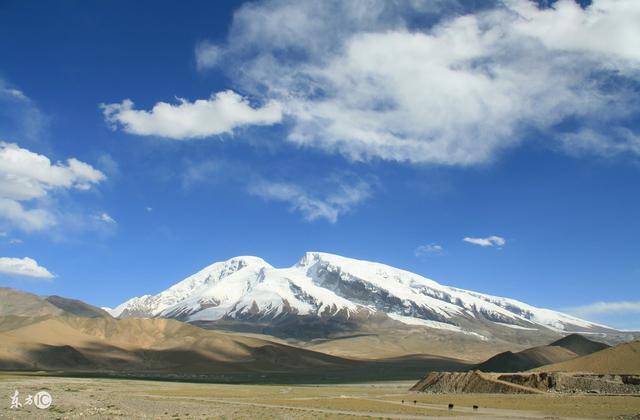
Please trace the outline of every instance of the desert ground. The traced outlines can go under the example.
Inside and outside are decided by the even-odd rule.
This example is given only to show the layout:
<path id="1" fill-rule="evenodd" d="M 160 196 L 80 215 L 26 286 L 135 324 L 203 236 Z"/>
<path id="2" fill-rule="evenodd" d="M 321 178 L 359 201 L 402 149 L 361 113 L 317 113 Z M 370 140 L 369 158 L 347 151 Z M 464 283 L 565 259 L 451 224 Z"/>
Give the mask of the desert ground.
<path id="1" fill-rule="evenodd" d="M 59 419 L 92 418 L 299 418 L 307 419 L 326 418 L 429 418 L 446 417 L 523 418 L 537 419 L 548 418 L 632 418 L 640 412 L 640 397 L 592 395 L 520 395 L 474 394 L 444 395 L 413 393 L 407 391 L 413 382 L 384 382 L 364 384 L 320 385 L 250 385 L 204 384 L 137 380 L 86 378 L 71 378 L 12 373 L 0 373 L 0 418 L 54 418 Z M 45 390 L 52 395 L 53 403 L 48 409 L 39 409 L 32 405 L 11 409 L 11 397 L 18 389 L 22 403 L 26 395 Z M 474 404 L 479 406 L 477 411 L 472 410 Z M 449 403 L 455 407 L 449 411 Z"/>

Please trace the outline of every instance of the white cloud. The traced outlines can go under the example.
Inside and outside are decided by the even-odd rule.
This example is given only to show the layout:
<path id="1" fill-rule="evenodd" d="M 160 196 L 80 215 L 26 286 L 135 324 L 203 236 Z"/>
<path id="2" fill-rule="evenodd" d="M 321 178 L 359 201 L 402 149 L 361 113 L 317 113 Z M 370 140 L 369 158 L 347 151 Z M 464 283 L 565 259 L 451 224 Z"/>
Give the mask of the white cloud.
<path id="1" fill-rule="evenodd" d="M 640 135 L 628 129 L 619 127 L 614 130 L 615 136 L 608 135 L 590 128 L 583 128 L 578 131 L 564 134 L 559 137 L 561 147 L 568 153 L 575 155 L 591 154 L 595 154 L 606 157 L 610 157 L 625 153 L 640 155 Z"/>
<path id="2" fill-rule="evenodd" d="M 23 92 L 17 89 L 9 88 L 3 88 L 4 92 L 6 95 L 14 97 L 16 99 L 23 101 L 28 101 L 29 99 Z"/>
<path id="3" fill-rule="evenodd" d="M 40 143 L 45 136 L 44 129 L 48 123 L 48 119 L 38 108 L 35 104 L 25 93 L 18 89 L 10 86 L 7 82 L 0 78 L 0 138 L 18 138 L 25 142 L 31 144 Z"/>
<path id="4" fill-rule="evenodd" d="M 51 279 L 55 277 L 53 274 L 44 267 L 40 266 L 35 260 L 27 257 L 23 258 L 18 258 L 0 257 L 0 274 L 12 276 L 20 276 L 45 279 Z"/>
<path id="5" fill-rule="evenodd" d="M 439 255 L 444 252 L 444 248 L 439 244 L 431 243 L 432 244 L 421 245 L 417 247 L 414 251 L 414 255 L 417 257 L 422 257 L 432 255 Z"/>
<path id="6" fill-rule="evenodd" d="M 275 161 L 271 160 L 249 164 L 240 160 L 212 159 L 195 160 L 185 159 L 178 176 L 183 188 L 189 189 L 220 184 L 240 190 L 269 201 L 287 203 L 291 211 L 300 213 L 306 221 L 326 220 L 333 224 L 343 215 L 349 213 L 371 196 L 378 179 L 374 176 L 360 177 L 351 172 L 335 170 L 326 167 L 321 176 L 298 170 L 291 174 L 291 168 L 295 168 L 304 162 L 288 159 Z"/>
<path id="7" fill-rule="evenodd" d="M 153 208 L 151 207 L 147 207 L 144 209 L 148 212 L 152 212 L 153 210 Z"/>
<path id="8" fill-rule="evenodd" d="M 465 242 L 483 247 L 490 247 L 494 246 L 501 247 L 506 245 L 506 239 L 502 237 L 493 235 L 495 236 L 484 237 L 486 238 L 466 237 L 462 240 Z"/>
<path id="9" fill-rule="evenodd" d="M 550 50 L 580 51 L 597 53 L 612 60 L 626 60 L 632 65 L 640 60 L 640 51 L 637 47 L 637 42 L 640 38 L 640 8 L 636 0 L 595 0 L 591 6 L 584 9 L 573 0 L 561 0 L 555 3 L 552 8 L 539 9 L 533 2 L 509 0 L 509 5 L 523 17 L 514 24 L 514 30 L 539 40 Z"/>
<path id="10" fill-rule="evenodd" d="M 103 212 L 96 216 L 96 219 L 102 222 L 109 224 L 114 224 L 118 223 L 108 214 L 109 213 Z"/>
<path id="11" fill-rule="evenodd" d="M 27 231 L 44 229 L 55 224 L 56 220 L 54 215 L 48 208 L 38 205 L 53 191 L 73 189 L 86 190 L 106 179 L 105 175 L 91 166 L 74 158 L 70 158 L 65 163 L 59 162 L 53 163 L 45 156 L 20 147 L 13 143 L 0 142 L 0 217 L 9 221 L 17 227 Z"/>
<path id="12" fill-rule="evenodd" d="M 300 186 L 292 183 L 278 182 L 260 180 L 249 185 L 247 190 L 252 194 L 270 200 L 285 202 L 291 206 L 291 210 L 300 212 L 306 221 L 312 221 L 324 219 L 331 223 L 336 223 L 339 217 L 351 211 L 356 206 L 368 198 L 371 193 L 371 186 L 363 181 L 359 181 L 351 184 L 340 182 L 331 187 L 331 191 L 326 193 L 309 192 Z"/>
<path id="13" fill-rule="evenodd" d="M 150 111 L 136 110 L 132 101 L 127 99 L 121 103 L 101 105 L 106 120 L 114 129 L 121 128 L 132 134 L 147 136 L 153 135 L 178 140 L 205 138 L 219 134 L 232 133 L 235 128 L 247 125 L 271 125 L 279 122 L 282 118 L 282 106 L 276 101 L 269 101 L 261 107 L 253 107 L 246 98 L 230 90 L 213 94 L 207 99 L 200 99 L 190 102 L 185 99 L 179 98 L 179 104 L 171 104 L 164 102 L 157 102 Z"/>
<path id="14" fill-rule="evenodd" d="M 26 231 L 38 231 L 52 226 L 56 224 L 56 217 L 48 209 L 42 208 L 28 209 L 24 208 L 20 202 L 8 199 L 0 198 L 0 218 L 3 218 L 19 229 Z"/>
<path id="15" fill-rule="evenodd" d="M 575 316 L 582 317 L 586 317 L 602 315 L 631 314 L 636 313 L 640 313 L 640 301 L 622 301 L 618 302 L 596 302 L 591 304 L 569 308 L 568 307 L 565 311 Z"/>
<path id="16" fill-rule="evenodd" d="M 212 68 L 216 66 L 219 62 L 221 58 L 223 51 L 220 47 L 207 41 L 203 41 L 196 45 L 195 50 L 196 63 L 198 70 L 204 70 Z"/>
<path id="17" fill-rule="evenodd" d="M 640 2 L 633 0 L 595 0 L 591 6 L 583 9 L 570 0 L 562 0 L 543 10 L 527 0 L 511 0 L 493 8 L 445 17 L 434 25 L 414 23 L 446 7 L 444 2 L 432 2 L 428 8 L 420 2 L 393 3 L 384 1 L 356 2 L 303 2 L 275 0 L 244 5 L 236 13 L 224 53 L 231 77 L 245 91 L 282 103 L 285 114 L 293 120 L 288 140 L 297 144 L 340 153 L 353 160 L 380 159 L 453 165 L 469 165 L 489 162 L 506 148 L 519 144 L 528 132 L 545 131 L 547 140 L 566 138 L 555 126 L 566 120 L 587 121 L 606 140 L 622 144 L 610 151 L 639 154 L 638 148 L 629 144 L 630 137 L 614 137 L 608 127 L 624 127 L 640 109 L 640 102 L 624 84 L 640 82 L 640 24 Z M 592 141 L 577 138 L 575 147 L 591 148 Z M 612 79 L 622 80 L 621 84 L 611 83 Z"/>
<path id="18" fill-rule="evenodd" d="M 69 158 L 65 164 L 60 162 L 52 163 L 46 156 L 32 152 L 13 143 L 0 142 L 0 197 L 18 200 L 27 200 L 45 196 L 50 189 L 65 188 L 87 189 L 105 179 L 104 174 L 89 165 L 74 158 Z"/>

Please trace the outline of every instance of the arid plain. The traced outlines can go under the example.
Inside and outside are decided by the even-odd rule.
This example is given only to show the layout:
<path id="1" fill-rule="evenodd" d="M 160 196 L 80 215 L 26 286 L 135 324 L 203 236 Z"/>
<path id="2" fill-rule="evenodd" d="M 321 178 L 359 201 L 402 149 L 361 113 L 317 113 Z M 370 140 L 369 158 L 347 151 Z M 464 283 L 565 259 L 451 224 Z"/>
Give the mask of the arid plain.
<path id="1" fill-rule="evenodd" d="M 413 381 L 331 385 L 233 385 L 185 383 L 154 381 L 41 376 L 30 374 L 0 373 L 0 393 L 3 402 L 0 408 L 0 418 L 57 418 L 61 419 L 92 418 L 235 418 L 388 418 L 482 417 L 487 418 L 635 418 L 640 411 L 640 396 L 578 395 L 543 394 L 539 395 L 462 394 L 452 395 L 425 394 L 408 392 Z M 53 403 L 48 409 L 39 409 L 34 406 L 26 406 L 16 409 L 10 409 L 10 398 L 17 389 L 22 396 L 45 389 L 52 395 Z M 453 410 L 448 408 L 448 404 L 454 404 Z M 479 405 L 475 411 L 472 405 Z"/>

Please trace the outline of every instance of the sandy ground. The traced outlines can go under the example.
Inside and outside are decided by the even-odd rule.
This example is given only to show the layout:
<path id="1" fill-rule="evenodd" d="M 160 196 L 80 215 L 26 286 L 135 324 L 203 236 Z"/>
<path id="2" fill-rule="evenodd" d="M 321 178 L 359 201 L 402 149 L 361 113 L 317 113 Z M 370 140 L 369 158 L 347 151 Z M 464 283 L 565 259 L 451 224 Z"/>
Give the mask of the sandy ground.
<path id="1" fill-rule="evenodd" d="M 235 419 L 240 418 L 314 419 L 321 418 L 404 418 L 411 419 L 448 417 L 457 418 L 517 418 L 530 419 L 555 418 L 610 418 L 618 416 L 632 416 L 640 413 L 640 397 L 625 396 L 577 395 L 436 395 L 408 393 L 411 382 L 379 383 L 371 384 L 302 386 L 197 384 L 133 380 L 66 378 L 28 376 L 0 373 L 0 418 L 219 418 Z M 47 409 L 38 409 L 34 405 L 11 409 L 11 397 L 17 389 L 24 405 L 26 396 L 44 390 L 52 394 L 53 404 Z M 455 404 L 451 411 L 448 407 L 449 403 Z M 474 404 L 480 406 L 477 411 L 472 408 Z"/>

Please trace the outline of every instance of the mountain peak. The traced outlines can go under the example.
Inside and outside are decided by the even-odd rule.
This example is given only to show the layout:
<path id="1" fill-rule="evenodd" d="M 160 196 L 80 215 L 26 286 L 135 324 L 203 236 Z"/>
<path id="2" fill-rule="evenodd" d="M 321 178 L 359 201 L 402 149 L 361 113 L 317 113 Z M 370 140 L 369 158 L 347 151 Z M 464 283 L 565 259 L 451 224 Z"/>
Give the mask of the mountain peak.
<path id="1" fill-rule="evenodd" d="M 207 266 L 192 276 L 188 277 L 189 278 L 202 274 L 208 274 L 214 272 L 220 271 L 226 274 L 240 270 L 246 267 L 257 267 L 262 268 L 264 267 L 273 268 L 270 264 L 260 257 L 254 256 L 235 256 L 224 261 L 216 262 Z"/>
<path id="2" fill-rule="evenodd" d="M 328 253 L 323 252 L 311 251 L 307 251 L 302 257 L 295 265 L 297 267 L 309 267 L 320 261 L 329 261 L 337 258 L 341 258 L 345 259 L 344 257 L 340 257 L 336 255 Z"/>
<path id="3" fill-rule="evenodd" d="M 260 257 L 240 256 L 210 265 L 156 295 L 131 299 L 113 310 L 114 316 L 170 317 L 193 322 L 238 322 L 263 324 L 289 322 L 294 324 L 312 319 L 337 323 L 352 322 L 354 318 L 379 315 L 378 319 L 385 319 L 403 324 L 465 333 L 486 340 L 492 329 L 530 331 L 570 331 L 604 332 L 609 329 L 552 310 L 537 308 L 518 301 L 446 286 L 417 274 L 380 263 L 349 258 L 324 252 L 309 251 L 294 266 L 287 268 L 274 268 Z"/>

